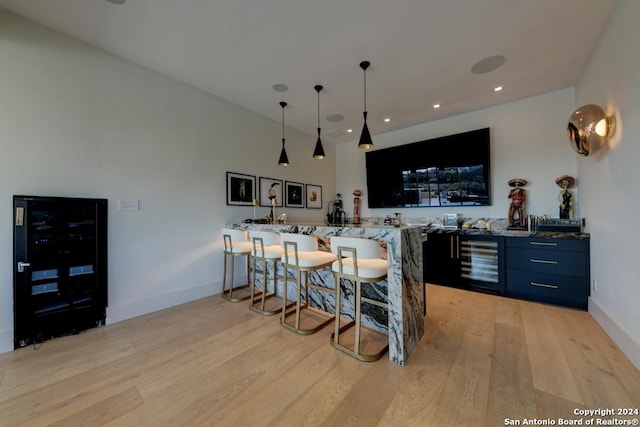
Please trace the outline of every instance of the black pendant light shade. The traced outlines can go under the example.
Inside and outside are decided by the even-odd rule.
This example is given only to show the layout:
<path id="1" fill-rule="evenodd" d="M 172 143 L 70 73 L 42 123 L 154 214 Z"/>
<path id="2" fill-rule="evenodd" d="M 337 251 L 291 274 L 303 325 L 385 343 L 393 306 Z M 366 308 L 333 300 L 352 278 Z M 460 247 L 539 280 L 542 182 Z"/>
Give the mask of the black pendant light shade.
<path id="1" fill-rule="evenodd" d="M 364 110 L 363 115 L 364 119 L 364 123 L 358 146 L 358 148 L 365 149 L 373 148 L 373 144 L 367 123 L 366 92 L 366 70 L 370 65 L 370 61 L 364 61 L 360 63 L 360 65 L 364 72 Z"/>
<path id="2" fill-rule="evenodd" d="M 320 116 L 320 92 L 324 87 L 320 85 L 316 85 L 314 88 L 318 95 L 318 122 L 317 133 L 318 135 L 316 144 L 313 155 L 313 159 L 325 159 L 325 153 L 323 148 L 321 139 Z"/>
<path id="3" fill-rule="evenodd" d="M 280 156 L 278 163 L 278 165 L 284 166 L 288 166 L 289 162 L 287 154 L 285 148 L 284 127 L 284 108 L 286 107 L 287 103 L 285 102 L 281 102 L 279 103 L 282 108 L 282 148 Z"/>

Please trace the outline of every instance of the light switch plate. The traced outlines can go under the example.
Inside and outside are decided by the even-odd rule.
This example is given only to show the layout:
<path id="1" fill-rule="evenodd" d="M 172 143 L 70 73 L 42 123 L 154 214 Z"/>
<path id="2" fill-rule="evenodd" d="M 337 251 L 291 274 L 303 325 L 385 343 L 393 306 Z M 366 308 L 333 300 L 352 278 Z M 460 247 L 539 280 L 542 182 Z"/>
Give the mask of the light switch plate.
<path id="1" fill-rule="evenodd" d="M 134 211 L 138 211 L 139 209 L 139 201 L 137 200 L 125 199 L 121 199 L 118 204 L 119 210 Z"/>

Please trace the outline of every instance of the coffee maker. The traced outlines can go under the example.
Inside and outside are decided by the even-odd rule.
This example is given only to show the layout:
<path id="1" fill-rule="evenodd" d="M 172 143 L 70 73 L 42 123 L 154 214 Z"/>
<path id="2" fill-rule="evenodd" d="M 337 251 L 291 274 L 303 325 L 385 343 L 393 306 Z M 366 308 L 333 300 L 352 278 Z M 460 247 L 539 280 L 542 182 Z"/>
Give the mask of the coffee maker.
<path id="1" fill-rule="evenodd" d="M 343 202 L 341 198 L 341 194 L 338 193 L 335 200 L 329 201 L 328 205 L 327 218 L 327 224 L 347 224 L 347 215 L 343 208 Z"/>

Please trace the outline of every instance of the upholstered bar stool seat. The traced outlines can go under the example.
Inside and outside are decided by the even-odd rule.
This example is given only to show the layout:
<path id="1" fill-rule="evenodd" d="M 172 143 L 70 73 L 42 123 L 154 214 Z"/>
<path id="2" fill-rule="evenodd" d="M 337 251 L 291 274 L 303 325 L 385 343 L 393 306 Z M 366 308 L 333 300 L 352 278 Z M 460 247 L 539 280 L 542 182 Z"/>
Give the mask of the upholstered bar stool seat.
<path id="1" fill-rule="evenodd" d="M 223 276 L 222 297 L 232 302 L 237 302 L 244 301 L 250 298 L 249 287 L 250 272 L 249 270 L 251 250 L 253 246 L 251 242 L 247 240 L 247 235 L 245 231 L 236 229 L 225 228 L 222 231 L 224 243 L 224 259 Z M 240 285 L 234 285 L 235 259 L 238 257 L 243 257 L 246 264 L 246 273 L 247 283 Z M 227 268 L 230 260 L 230 283 L 228 289 L 226 285 L 227 281 Z"/>
<path id="2" fill-rule="evenodd" d="M 277 233 L 268 231 L 250 230 L 249 235 L 252 245 L 252 249 L 251 253 L 253 265 L 253 278 L 251 282 L 251 296 L 250 309 L 264 315 L 273 315 L 279 313 L 282 309 L 279 303 L 268 308 L 266 306 L 268 300 L 276 296 L 277 288 L 277 266 L 284 252 L 280 242 L 280 238 Z M 268 264 L 272 263 L 273 275 L 273 284 L 272 291 L 269 291 L 269 286 Z M 260 291 L 256 293 L 256 280 L 258 274 L 261 274 L 263 283 Z M 258 271 L 258 262 L 262 262 L 262 271 Z"/>
<path id="3" fill-rule="evenodd" d="M 309 288 L 330 293 L 335 299 L 335 290 L 313 283 L 309 279 L 309 272 L 330 266 L 337 259 L 336 255 L 330 252 L 318 250 L 317 238 L 312 236 L 292 233 L 282 233 L 281 237 L 284 253 L 281 259 L 284 268 L 283 303 L 281 318 L 281 324 L 286 328 L 299 334 L 306 335 L 315 333 L 333 321 L 334 316 L 319 309 L 315 309 L 309 305 Z M 288 284 L 288 273 L 290 269 L 295 271 L 296 298 L 294 310 L 288 310 L 288 300 L 287 296 Z M 305 299 L 303 304 L 301 300 L 303 282 L 302 278 L 304 272 L 304 289 Z M 287 317 L 295 316 L 292 323 L 287 322 Z M 309 314 L 314 311 L 314 316 Z M 307 313 L 303 317 L 303 312 Z"/>
<path id="4" fill-rule="evenodd" d="M 336 306 L 335 329 L 332 335 L 332 346 L 361 361 L 374 361 L 380 359 L 388 349 L 388 335 L 384 340 L 378 351 L 365 353 L 360 350 L 366 343 L 362 342 L 361 337 L 362 328 L 361 321 L 362 303 L 372 304 L 388 310 L 388 303 L 362 296 L 362 283 L 374 283 L 387 278 L 387 260 L 382 258 L 379 243 L 373 240 L 362 238 L 338 237 L 331 237 L 331 249 L 337 256 L 337 260 L 331 265 L 334 273 L 336 286 Z M 355 282 L 354 320 L 341 326 L 340 316 L 342 307 L 341 284 L 343 278 Z M 352 346 L 348 346 L 341 342 L 341 334 L 354 327 L 354 341 Z M 383 335 L 379 332 L 371 330 L 370 335 Z"/>

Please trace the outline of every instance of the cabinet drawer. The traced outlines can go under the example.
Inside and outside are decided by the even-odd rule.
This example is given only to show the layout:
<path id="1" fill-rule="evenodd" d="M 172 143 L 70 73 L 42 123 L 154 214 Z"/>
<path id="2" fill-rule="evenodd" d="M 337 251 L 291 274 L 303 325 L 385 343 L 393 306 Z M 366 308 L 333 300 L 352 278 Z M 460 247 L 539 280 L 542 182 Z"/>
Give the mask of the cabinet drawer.
<path id="1" fill-rule="evenodd" d="M 507 296 L 582 308 L 587 308 L 588 290 L 588 280 L 584 278 L 572 277 L 523 271 L 507 270 Z"/>
<path id="2" fill-rule="evenodd" d="M 514 270 L 522 270 L 552 274 L 581 277 L 586 277 L 588 272 L 586 255 L 584 252 L 558 251 L 551 251 L 543 249 L 536 249 L 512 248 L 508 250 L 507 259 L 507 269 Z"/>
<path id="3" fill-rule="evenodd" d="M 506 239 L 507 241 L 507 247 L 513 248 L 541 249 L 553 251 L 579 251 L 586 252 L 588 240 L 576 239 L 548 238 L 526 238 L 510 237 Z"/>

